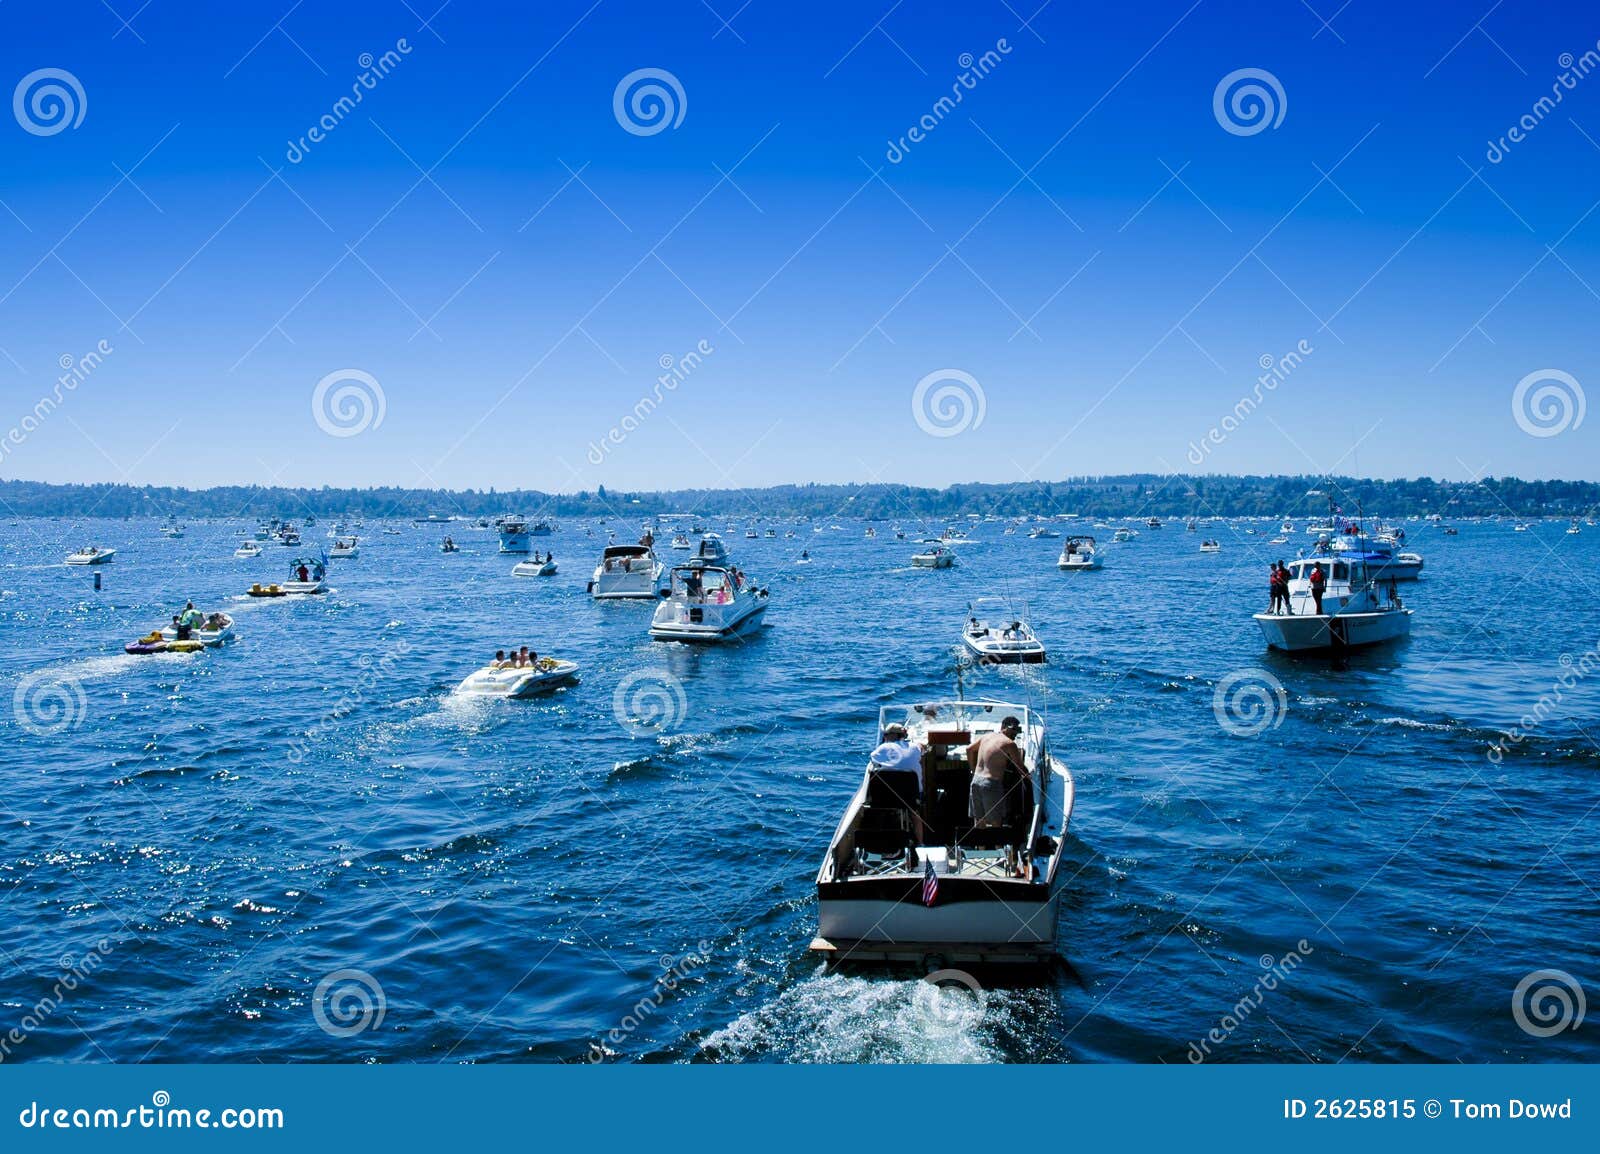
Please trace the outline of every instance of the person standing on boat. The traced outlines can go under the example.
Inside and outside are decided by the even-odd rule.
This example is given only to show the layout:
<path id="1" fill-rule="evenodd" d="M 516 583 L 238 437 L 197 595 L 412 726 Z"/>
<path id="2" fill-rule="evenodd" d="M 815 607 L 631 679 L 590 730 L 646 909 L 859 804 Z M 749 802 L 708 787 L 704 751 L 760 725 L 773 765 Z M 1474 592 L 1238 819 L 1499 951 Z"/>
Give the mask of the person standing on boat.
<path id="1" fill-rule="evenodd" d="M 969 815 L 978 828 L 998 828 L 1004 824 L 1008 815 L 1008 770 L 1014 769 L 1016 776 L 1026 781 L 1027 771 L 1022 750 L 1015 740 L 1021 729 L 1021 723 L 1012 715 L 1002 719 L 998 732 L 986 735 L 967 747 L 967 758 L 973 772 L 969 795 Z"/>
<path id="2" fill-rule="evenodd" d="M 1314 566 L 1309 578 L 1309 585 L 1314 604 L 1314 613 L 1320 617 L 1323 613 L 1322 603 L 1326 582 L 1326 576 L 1319 562 Z"/>
<path id="3" fill-rule="evenodd" d="M 1288 592 L 1288 573 L 1281 559 L 1273 563 L 1270 573 L 1270 595 L 1271 601 L 1269 613 L 1276 614 L 1290 610 Z"/>

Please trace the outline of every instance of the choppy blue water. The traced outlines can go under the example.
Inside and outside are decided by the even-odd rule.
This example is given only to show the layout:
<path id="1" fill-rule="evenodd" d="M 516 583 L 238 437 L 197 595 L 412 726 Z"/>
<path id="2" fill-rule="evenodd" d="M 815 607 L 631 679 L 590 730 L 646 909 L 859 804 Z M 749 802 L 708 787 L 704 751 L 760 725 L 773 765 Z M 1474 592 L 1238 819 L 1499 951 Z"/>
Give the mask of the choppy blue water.
<path id="1" fill-rule="evenodd" d="M 261 602 L 239 596 L 251 581 L 279 577 L 289 549 L 235 561 L 240 522 L 192 524 L 183 540 L 162 539 L 154 523 L 18 520 L 0 528 L 0 671 L 8 698 L 0 772 L 0 1033 L 21 1024 L 5 1060 L 839 1060 L 1189 1060 L 1203 1041 L 1213 1060 L 1568 1060 L 1594 1057 L 1592 1026 L 1541 1038 L 1519 1026 L 1512 994 L 1526 974 L 1557 968 L 1600 993 L 1600 772 L 1600 686 L 1577 678 L 1600 640 L 1594 573 L 1600 533 L 1467 525 L 1455 539 L 1413 526 L 1428 569 L 1404 595 L 1417 614 L 1410 642 L 1338 661 L 1270 656 L 1248 614 L 1263 606 L 1269 533 L 1216 528 L 1224 553 L 1200 557 L 1197 537 L 1174 525 L 1107 550 L 1102 572 L 1058 573 L 1055 542 L 980 526 L 952 572 L 916 571 L 886 525 L 870 540 L 857 522 L 787 540 L 729 538 L 736 561 L 773 590 L 767 630 L 745 644 L 705 651 L 649 642 L 647 603 L 592 603 L 583 589 L 603 539 L 566 525 L 550 540 L 562 567 L 554 579 L 514 579 L 491 534 L 458 527 L 463 554 L 439 555 L 440 529 L 366 523 L 361 557 L 334 563 L 327 597 Z M 1052 657 L 1044 669 L 980 675 L 967 691 L 1047 708 L 1053 748 L 1078 778 L 1056 972 L 1020 980 L 982 973 L 982 1008 L 930 999 L 919 973 L 823 972 L 805 948 L 815 931 L 814 871 L 871 743 L 879 704 L 950 694 L 953 646 L 970 597 L 998 594 L 1025 601 Z M 460 701 L 451 688 L 493 648 L 523 644 L 581 662 L 582 683 L 540 701 Z M 191 599 L 236 614 L 238 642 L 198 656 L 127 657 L 121 646 Z M 1242 669 L 1249 685 L 1283 686 L 1282 720 L 1254 737 L 1225 732 L 1213 707 L 1217 683 Z M 1490 747 L 1564 680 L 1577 683 L 1495 764 Z M 120 550 L 94 593 L 91 572 L 59 561 L 88 540 Z M 362 982 L 353 969 L 383 991 L 363 1015 Z M 656 706 L 675 716 L 663 731 L 646 724 Z"/>

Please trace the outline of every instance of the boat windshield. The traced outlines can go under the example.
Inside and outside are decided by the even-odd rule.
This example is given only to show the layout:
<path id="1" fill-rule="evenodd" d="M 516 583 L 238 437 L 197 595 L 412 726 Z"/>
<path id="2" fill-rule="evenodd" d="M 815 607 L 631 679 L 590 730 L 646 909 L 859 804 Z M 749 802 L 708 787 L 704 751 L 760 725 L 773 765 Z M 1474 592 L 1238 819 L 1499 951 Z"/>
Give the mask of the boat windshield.
<path id="1" fill-rule="evenodd" d="M 673 570 L 671 594 L 673 598 L 696 604 L 726 604 L 734 599 L 738 585 L 729 571 L 718 568 L 681 567 Z"/>

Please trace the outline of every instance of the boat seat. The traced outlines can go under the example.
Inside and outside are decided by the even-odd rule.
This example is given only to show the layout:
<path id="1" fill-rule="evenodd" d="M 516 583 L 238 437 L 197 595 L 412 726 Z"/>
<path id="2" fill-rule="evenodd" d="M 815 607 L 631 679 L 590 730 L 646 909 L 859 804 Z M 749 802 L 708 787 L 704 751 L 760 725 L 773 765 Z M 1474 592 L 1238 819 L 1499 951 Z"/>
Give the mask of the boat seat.
<path id="1" fill-rule="evenodd" d="M 997 827 L 970 827 L 959 835 L 956 840 L 963 849 L 972 850 L 985 850 L 1000 849 L 1010 845 L 1019 845 L 1022 839 L 1020 831 L 1016 825 L 1008 824 Z"/>
<path id="2" fill-rule="evenodd" d="M 914 812 L 920 811 L 920 784 L 918 774 L 912 770 L 874 768 L 868 774 L 866 805 L 875 808 L 898 808 Z"/>
<path id="3" fill-rule="evenodd" d="M 854 836 L 855 847 L 864 853 L 884 856 L 902 854 L 913 842 L 906 811 L 898 808 L 867 807 L 862 810 Z"/>

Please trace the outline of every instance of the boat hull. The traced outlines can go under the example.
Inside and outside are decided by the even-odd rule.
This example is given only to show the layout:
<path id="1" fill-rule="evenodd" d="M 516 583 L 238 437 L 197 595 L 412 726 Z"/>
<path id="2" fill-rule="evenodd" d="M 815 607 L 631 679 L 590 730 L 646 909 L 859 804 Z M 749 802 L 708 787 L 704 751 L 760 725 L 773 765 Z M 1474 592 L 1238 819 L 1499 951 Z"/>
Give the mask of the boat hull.
<path id="1" fill-rule="evenodd" d="M 1025 664 L 1044 663 L 1047 659 L 1046 651 L 1040 642 L 1014 643 L 998 642 L 987 646 L 976 643 L 970 638 L 963 637 L 963 643 L 966 650 L 985 664 Z"/>
<path id="2" fill-rule="evenodd" d="M 1040 884 L 940 877 L 938 901 L 931 907 L 921 904 L 922 879 L 913 877 L 886 879 L 882 883 L 854 881 L 818 883 L 820 937 L 840 949 L 847 949 L 846 943 L 867 947 L 895 947 L 919 953 L 980 943 L 996 953 L 1011 949 L 1050 951 L 1054 946 L 1057 924 L 1056 893 Z"/>
<path id="3" fill-rule="evenodd" d="M 655 600 L 659 595 L 661 567 L 657 564 L 652 569 L 618 573 L 597 568 L 591 581 L 590 592 L 593 599 L 632 599 Z"/>
<path id="4" fill-rule="evenodd" d="M 1356 648 L 1398 640 L 1409 635 L 1411 610 L 1395 610 L 1372 613 L 1353 613 L 1334 616 L 1265 614 L 1253 615 L 1269 647 L 1289 652 L 1299 652 Z"/>
<path id="5" fill-rule="evenodd" d="M 698 623 L 658 619 L 652 623 L 649 633 L 653 640 L 692 643 L 719 643 L 739 638 L 755 631 L 761 627 L 767 606 L 763 603 L 755 606 L 743 615 L 732 621 L 709 621 Z"/>

